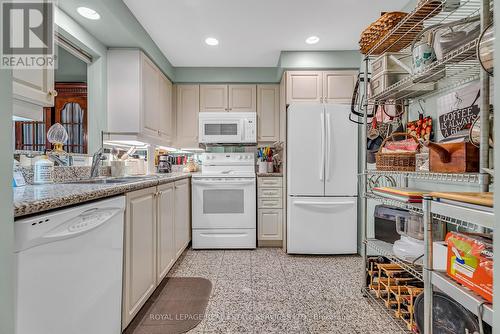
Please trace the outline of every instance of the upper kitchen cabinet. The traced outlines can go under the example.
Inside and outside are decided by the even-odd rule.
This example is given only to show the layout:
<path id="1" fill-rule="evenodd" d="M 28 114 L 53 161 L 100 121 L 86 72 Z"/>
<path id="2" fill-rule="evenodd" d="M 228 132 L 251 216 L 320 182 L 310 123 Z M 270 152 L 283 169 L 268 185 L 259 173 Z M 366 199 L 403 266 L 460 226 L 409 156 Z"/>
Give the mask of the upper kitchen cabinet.
<path id="1" fill-rule="evenodd" d="M 279 105 L 280 85 L 257 85 L 257 106 L 258 128 L 258 142 L 274 142 L 279 140 L 279 110 Z"/>
<path id="2" fill-rule="evenodd" d="M 199 146 L 198 141 L 198 116 L 200 109 L 200 85 L 178 85 L 176 88 L 176 139 L 175 144 L 177 147 L 192 148 L 196 148 Z"/>
<path id="3" fill-rule="evenodd" d="M 356 83 L 358 71 L 328 71 L 323 73 L 323 102 L 328 103 L 336 103 L 347 104 L 351 103 L 352 96 L 354 88 Z"/>
<path id="4" fill-rule="evenodd" d="M 292 71 L 287 73 L 287 103 L 298 102 L 321 102 L 323 81 L 323 73 L 320 71 Z"/>
<path id="5" fill-rule="evenodd" d="M 230 112 L 256 112 L 256 85 L 229 85 L 228 87 L 229 95 L 228 108 Z"/>
<path id="6" fill-rule="evenodd" d="M 16 116 L 31 119 L 37 121 L 43 121 L 43 107 L 54 107 L 54 98 L 57 94 L 54 88 L 54 69 L 46 69 L 35 69 L 27 70 L 15 69 L 12 71 L 13 81 L 13 114 Z"/>
<path id="7" fill-rule="evenodd" d="M 350 103 L 352 94 L 356 80 L 357 75 L 357 71 L 340 70 L 338 71 L 291 71 L 287 72 L 287 80 L 286 84 L 287 96 L 287 103 L 306 102 L 333 103 L 345 104 Z"/>
<path id="8" fill-rule="evenodd" d="M 223 112 L 228 111 L 228 85 L 200 85 L 200 112 Z"/>
<path id="9" fill-rule="evenodd" d="M 117 133 L 136 134 L 140 140 L 157 144 L 170 145 L 172 138 L 172 84 L 149 58 L 139 50 L 111 49 L 108 53 L 108 131 Z"/>
<path id="10" fill-rule="evenodd" d="M 200 85 L 200 112 L 256 112 L 256 85 Z"/>

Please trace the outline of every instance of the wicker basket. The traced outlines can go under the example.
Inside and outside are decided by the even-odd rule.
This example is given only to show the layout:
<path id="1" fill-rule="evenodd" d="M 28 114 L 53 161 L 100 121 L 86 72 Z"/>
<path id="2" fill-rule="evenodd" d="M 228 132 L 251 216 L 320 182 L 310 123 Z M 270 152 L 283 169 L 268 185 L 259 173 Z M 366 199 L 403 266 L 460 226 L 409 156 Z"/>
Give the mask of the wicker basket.
<path id="1" fill-rule="evenodd" d="M 379 151 L 376 155 L 376 169 L 382 171 L 416 171 L 416 152 L 400 153 L 382 153 L 383 148 L 388 140 L 392 140 L 397 136 L 404 136 L 407 138 L 411 138 L 418 144 L 418 139 L 414 136 L 407 133 L 401 132 L 396 132 L 386 138 L 382 143 L 380 147 Z"/>

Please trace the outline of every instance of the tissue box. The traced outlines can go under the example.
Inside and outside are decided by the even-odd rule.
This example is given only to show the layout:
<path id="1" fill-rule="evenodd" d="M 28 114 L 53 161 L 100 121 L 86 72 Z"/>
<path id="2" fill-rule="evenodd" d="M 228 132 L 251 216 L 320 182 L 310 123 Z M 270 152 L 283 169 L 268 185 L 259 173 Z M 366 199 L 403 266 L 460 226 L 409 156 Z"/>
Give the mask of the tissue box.
<path id="1" fill-rule="evenodd" d="M 448 245 L 447 266 L 447 274 L 453 279 L 472 290 L 490 302 L 492 302 L 493 296 L 493 249 L 492 240 L 489 235 L 468 233 L 451 232 L 447 234 L 446 241 Z"/>

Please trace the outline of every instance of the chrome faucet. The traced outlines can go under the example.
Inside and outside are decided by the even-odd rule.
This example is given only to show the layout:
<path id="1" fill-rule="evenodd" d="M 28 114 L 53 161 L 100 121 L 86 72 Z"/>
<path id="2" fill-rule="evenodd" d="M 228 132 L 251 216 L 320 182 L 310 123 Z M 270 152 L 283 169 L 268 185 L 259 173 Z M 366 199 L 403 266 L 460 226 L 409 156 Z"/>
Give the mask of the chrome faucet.
<path id="1" fill-rule="evenodd" d="M 95 152 L 92 159 L 91 174 L 90 176 L 93 178 L 94 177 L 98 177 L 99 175 L 99 169 L 101 161 L 106 160 L 106 156 L 104 156 L 104 150 L 102 147 L 97 151 Z"/>

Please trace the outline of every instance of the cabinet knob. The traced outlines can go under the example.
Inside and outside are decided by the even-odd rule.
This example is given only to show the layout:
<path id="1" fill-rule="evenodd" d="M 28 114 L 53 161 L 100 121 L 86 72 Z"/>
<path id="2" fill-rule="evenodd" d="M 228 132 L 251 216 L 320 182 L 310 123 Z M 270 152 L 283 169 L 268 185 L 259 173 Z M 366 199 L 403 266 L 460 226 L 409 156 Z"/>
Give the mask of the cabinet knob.
<path id="1" fill-rule="evenodd" d="M 49 92 L 48 90 L 48 95 L 51 96 L 56 97 L 58 94 L 59 93 L 55 90 L 50 90 Z"/>

